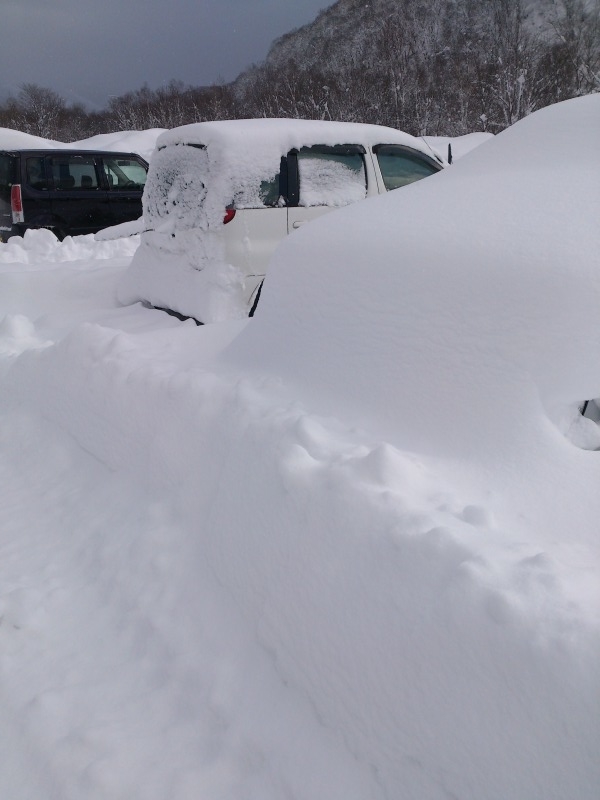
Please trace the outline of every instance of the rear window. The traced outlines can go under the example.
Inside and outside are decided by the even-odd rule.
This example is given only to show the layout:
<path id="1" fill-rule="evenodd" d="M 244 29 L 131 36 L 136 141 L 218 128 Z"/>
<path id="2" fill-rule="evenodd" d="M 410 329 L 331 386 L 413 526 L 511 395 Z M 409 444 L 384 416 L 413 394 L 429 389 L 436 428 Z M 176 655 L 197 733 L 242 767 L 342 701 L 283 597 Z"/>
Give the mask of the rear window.
<path id="1" fill-rule="evenodd" d="M 150 165 L 146 192 L 143 197 L 145 222 L 154 229 L 169 220 L 169 227 L 172 231 L 207 227 L 207 217 L 204 205 L 208 172 L 208 156 L 205 147 L 181 144 L 163 148 L 154 154 Z"/>
<path id="2" fill-rule="evenodd" d="M 366 173 L 363 154 L 355 147 L 334 147 L 316 146 L 301 149 L 298 153 L 299 206 L 344 206 L 365 198 L 367 193 Z"/>
<path id="3" fill-rule="evenodd" d="M 390 191 L 404 186 L 438 172 L 440 168 L 433 160 L 401 146 L 393 145 L 379 145 L 375 150 L 386 190 Z"/>

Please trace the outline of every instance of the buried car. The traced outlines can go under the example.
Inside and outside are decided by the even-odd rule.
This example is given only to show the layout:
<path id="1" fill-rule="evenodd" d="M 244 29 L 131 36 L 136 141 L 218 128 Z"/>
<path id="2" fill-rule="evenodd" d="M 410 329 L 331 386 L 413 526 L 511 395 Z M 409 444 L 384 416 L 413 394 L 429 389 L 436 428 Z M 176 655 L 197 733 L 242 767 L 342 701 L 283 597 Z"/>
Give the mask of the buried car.
<path id="1" fill-rule="evenodd" d="M 206 323 L 253 313 L 271 255 L 287 234 L 326 212 L 407 185 L 442 170 L 446 162 L 422 140 L 390 128 L 366 124 L 284 119 L 263 119 L 196 123 L 167 131 L 159 137 L 151 162 L 144 198 L 144 231 L 139 249 L 118 294 L 123 303 L 142 301 Z"/>

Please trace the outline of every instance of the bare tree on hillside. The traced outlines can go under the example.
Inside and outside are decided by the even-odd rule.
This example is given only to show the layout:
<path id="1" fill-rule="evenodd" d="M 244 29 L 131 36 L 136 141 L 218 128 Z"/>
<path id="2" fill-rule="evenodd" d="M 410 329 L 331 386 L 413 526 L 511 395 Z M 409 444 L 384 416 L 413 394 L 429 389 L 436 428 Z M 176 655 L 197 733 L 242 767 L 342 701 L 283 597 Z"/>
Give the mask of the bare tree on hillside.
<path id="1" fill-rule="evenodd" d="M 552 25 L 558 40 L 553 50 L 552 66 L 559 91 L 565 93 L 565 87 L 570 95 L 579 96 L 600 90 L 600 3 L 590 6 L 583 0 L 555 0 Z"/>
<path id="2" fill-rule="evenodd" d="M 39 86 L 33 83 L 27 83 L 22 85 L 16 98 L 10 96 L 6 105 L 6 112 L 9 123 L 7 127 L 47 139 L 58 139 L 61 133 L 61 120 L 66 107 L 66 102 L 59 94 L 50 89 Z"/>
<path id="3" fill-rule="evenodd" d="M 492 0 L 488 47 L 489 57 L 481 63 L 479 75 L 479 90 L 482 101 L 482 113 L 487 119 L 487 126 L 495 132 L 513 124 L 543 105 L 548 85 L 548 76 L 543 69 L 542 48 L 525 29 L 521 0 Z"/>

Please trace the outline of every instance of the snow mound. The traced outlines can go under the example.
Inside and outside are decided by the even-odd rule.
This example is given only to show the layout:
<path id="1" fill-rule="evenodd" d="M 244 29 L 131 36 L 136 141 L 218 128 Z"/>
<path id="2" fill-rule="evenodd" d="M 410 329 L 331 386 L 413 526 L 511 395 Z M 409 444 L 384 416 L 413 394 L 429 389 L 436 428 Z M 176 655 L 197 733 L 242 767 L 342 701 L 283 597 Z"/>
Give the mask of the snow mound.
<path id="1" fill-rule="evenodd" d="M 154 149 L 158 137 L 166 129 L 150 129 L 143 131 L 130 131 L 107 134 L 100 134 L 87 139 L 69 143 L 60 142 L 5 128 L 0 128 L 0 149 L 64 149 L 102 150 L 137 153 L 148 161 Z"/>
<path id="2" fill-rule="evenodd" d="M 56 141 L 39 137 L 33 135 L 7 128 L 0 128 L 0 149 L 48 149 L 68 147 L 69 145 Z"/>
<path id="3" fill-rule="evenodd" d="M 84 140 L 73 142 L 69 146 L 81 149 L 114 151 L 119 152 L 131 152 L 139 154 L 149 162 L 156 145 L 156 139 L 167 129 L 156 128 L 142 131 L 133 131 L 99 134 Z"/>
<path id="4" fill-rule="evenodd" d="M 271 264 L 254 324 L 236 350 L 236 362 L 277 372 L 296 384 L 311 388 L 324 413 L 334 413 L 339 404 L 353 408 L 356 422 L 383 432 L 399 445 L 423 451 L 491 459 L 534 440 L 546 423 L 543 408 L 554 418 L 579 401 L 600 395 L 600 233 L 597 223 L 600 213 L 600 155 L 596 140 L 600 122 L 600 95 L 593 95 L 540 110 L 468 154 L 453 167 L 405 189 L 349 207 L 314 222 L 282 243 Z"/>
<path id="5" fill-rule="evenodd" d="M 131 259 L 139 244 L 139 236 L 133 235 L 136 229 L 132 226 L 117 232 L 121 237 L 126 234 L 127 238 L 116 238 L 114 233 L 105 237 L 91 234 L 66 238 L 60 242 L 51 231 L 46 229 L 27 230 L 23 237 L 14 236 L 5 244 L 0 244 L 0 271 L 12 271 L 15 262 L 39 270 L 44 265 L 51 269 L 56 263 L 78 261 L 94 261 L 118 257 Z"/>
<path id="6" fill-rule="evenodd" d="M 451 145 L 452 157 L 454 161 L 461 158 L 475 148 L 494 137 L 493 134 L 485 132 L 475 132 L 456 137 L 428 136 L 422 137 L 424 141 L 445 158 L 447 158 L 448 152 L 448 145 Z"/>

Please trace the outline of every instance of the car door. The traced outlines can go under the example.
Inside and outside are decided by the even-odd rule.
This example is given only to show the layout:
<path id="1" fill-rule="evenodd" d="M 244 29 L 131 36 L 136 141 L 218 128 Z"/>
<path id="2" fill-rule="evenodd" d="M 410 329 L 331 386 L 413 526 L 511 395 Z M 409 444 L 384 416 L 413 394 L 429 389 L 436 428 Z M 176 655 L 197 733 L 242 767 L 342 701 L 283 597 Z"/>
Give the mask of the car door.
<path id="1" fill-rule="evenodd" d="M 288 210 L 288 233 L 292 232 L 308 222 L 330 211 L 366 198 L 369 191 L 368 164 L 364 147 L 360 145 L 350 145 L 334 146 L 317 145 L 291 151 L 288 157 L 290 165 L 290 206 Z"/>
<path id="2" fill-rule="evenodd" d="M 280 161 L 278 171 L 273 175 L 252 176 L 251 180 L 240 180 L 231 206 L 225 213 L 225 223 L 223 230 L 226 248 L 226 258 L 228 262 L 234 264 L 243 271 L 247 295 L 251 296 L 263 279 L 270 259 L 277 246 L 287 235 L 288 200 L 287 196 L 288 170 L 287 158 L 283 157 Z"/>
<path id="3" fill-rule="evenodd" d="M 49 177 L 49 194 L 56 233 L 67 235 L 76 235 L 94 232 L 111 224 L 107 192 L 103 188 L 97 160 L 93 154 L 64 153 L 48 156 L 46 173 Z"/>
<path id="4" fill-rule="evenodd" d="M 12 186 L 18 182 L 17 175 L 17 156 L 9 153 L 0 153 L 0 241 L 8 238 L 12 230 L 13 222 L 13 218 L 11 202 L 11 196 Z"/>
<path id="5" fill-rule="evenodd" d="M 101 159 L 101 169 L 109 200 L 109 210 L 111 218 L 111 225 L 114 225 L 139 219 L 142 215 L 142 196 L 147 177 L 148 165 L 144 160 L 135 156 L 115 154 L 114 156 L 103 155 Z"/>

